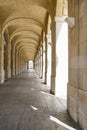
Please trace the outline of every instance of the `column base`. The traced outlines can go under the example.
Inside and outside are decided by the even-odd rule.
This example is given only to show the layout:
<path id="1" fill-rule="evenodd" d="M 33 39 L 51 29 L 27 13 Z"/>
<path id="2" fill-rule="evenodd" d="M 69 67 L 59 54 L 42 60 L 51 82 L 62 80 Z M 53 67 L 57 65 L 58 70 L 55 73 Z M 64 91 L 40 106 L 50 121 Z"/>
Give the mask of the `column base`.
<path id="1" fill-rule="evenodd" d="M 7 73 L 7 79 L 11 78 L 11 70 L 9 68 L 9 71 Z"/>
<path id="2" fill-rule="evenodd" d="M 67 108 L 70 115 L 75 122 L 81 126 L 81 128 L 84 128 L 82 129 L 87 130 L 87 92 L 84 90 L 79 89 L 73 86 L 68 83 L 67 88 Z"/>
<path id="3" fill-rule="evenodd" d="M 43 83 L 46 84 L 46 82 Z"/>
<path id="4" fill-rule="evenodd" d="M 13 73 L 12 76 L 15 76 L 15 73 Z"/>
<path id="5" fill-rule="evenodd" d="M 0 73 L 0 84 L 4 83 L 5 77 L 5 73 L 3 69 Z"/>
<path id="6" fill-rule="evenodd" d="M 52 75 L 51 76 L 51 91 L 50 89 L 51 94 L 55 95 L 55 81 L 56 77 Z"/>
<path id="7" fill-rule="evenodd" d="M 55 93 L 50 90 L 50 92 L 51 94 L 55 95 Z"/>
<path id="8" fill-rule="evenodd" d="M 85 130 L 87 130 L 87 91 L 83 90 L 80 90 L 79 88 L 79 118 L 78 116 L 79 120 L 79 123 L 81 127 Z"/>
<path id="9" fill-rule="evenodd" d="M 73 87 L 69 82 L 67 85 L 67 109 L 70 115 L 75 122 L 78 122 L 78 87 L 77 89 L 74 85 Z"/>
<path id="10" fill-rule="evenodd" d="M 44 80 L 45 79 L 44 83 L 47 84 L 47 73 L 46 71 L 44 76 L 45 76 Z"/>

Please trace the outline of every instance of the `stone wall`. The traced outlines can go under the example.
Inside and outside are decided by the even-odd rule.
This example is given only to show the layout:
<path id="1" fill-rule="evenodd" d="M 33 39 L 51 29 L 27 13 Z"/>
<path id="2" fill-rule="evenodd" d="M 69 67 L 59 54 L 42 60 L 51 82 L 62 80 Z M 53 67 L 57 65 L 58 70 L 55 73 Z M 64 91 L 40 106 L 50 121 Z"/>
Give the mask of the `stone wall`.
<path id="1" fill-rule="evenodd" d="M 87 130 L 87 0 L 79 0 L 79 56 L 80 54 L 79 59 L 79 122 L 83 129 L 84 127 L 84 130 Z"/>
<path id="2" fill-rule="evenodd" d="M 78 21 L 78 0 L 69 0 L 68 6 L 69 10 L 68 8 L 68 13 L 69 17 L 75 17 L 75 26 L 73 28 L 69 28 L 69 77 L 68 90 L 67 88 L 68 92 L 68 98 L 67 96 L 68 102 L 67 104 L 69 105 L 67 106 L 68 108 L 68 110 L 73 119 L 77 122 L 78 122 L 78 86 L 79 88 L 78 83 L 78 59 L 79 53 L 78 55 L 79 50 L 78 52 L 79 41 L 78 36 L 79 38 L 78 31 L 79 24 Z"/>
<path id="3" fill-rule="evenodd" d="M 75 22 L 76 22 L 74 27 L 73 28 L 69 28 L 69 75 L 68 92 L 68 96 L 67 94 L 68 100 L 68 110 L 72 118 L 78 123 L 79 123 L 84 130 L 87 130 L 87 0 L 69 0 L 69 8 L 68 13 L 69 11 L 69 17 L 75 17 Z"/>

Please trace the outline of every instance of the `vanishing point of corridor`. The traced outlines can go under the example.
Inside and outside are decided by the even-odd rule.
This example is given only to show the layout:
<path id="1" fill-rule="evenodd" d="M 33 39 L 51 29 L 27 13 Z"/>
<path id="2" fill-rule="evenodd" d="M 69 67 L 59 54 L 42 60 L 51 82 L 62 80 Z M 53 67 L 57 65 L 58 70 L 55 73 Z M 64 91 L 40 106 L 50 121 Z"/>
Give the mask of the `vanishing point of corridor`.
<path id="1" fill-rule="evenodd" d="M 66 109 L 66 105 L 64 100 L 60 99 L 49 93 L 47 85 L 44 85 L 41 79 L 39 79 L 33 70 L 28 70 L 17 76 L 16 76 L 9 80 L 4 83 L 0 88 L 0 130 L 77 130 L 67 125 L 64 124 L 67 123 L 75 126 L 68 116 L 67 117 Z"/>

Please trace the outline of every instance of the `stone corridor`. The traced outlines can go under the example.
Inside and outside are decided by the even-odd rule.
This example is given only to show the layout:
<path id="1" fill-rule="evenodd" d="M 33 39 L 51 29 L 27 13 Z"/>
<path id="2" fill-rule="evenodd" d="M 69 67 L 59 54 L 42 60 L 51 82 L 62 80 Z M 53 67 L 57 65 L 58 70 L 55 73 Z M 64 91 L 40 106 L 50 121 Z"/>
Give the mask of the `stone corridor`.
<path id="1" fill-rule="evenodd" d="M 15 76 L 11 79 L 7 80 L 4 84 L 0 86 L 0 130 L 77 130 L 69 126 L 70 125 L 76 127 L 76 126 L 72 120 L 71 120 L 66 112 L 66 102 L 62 99 L 60 99 L 49 93 L 49 90 L 47 85 L 44 85 L 42 80 L 38 78 L 34 71 L 27 71 L 19 75 Z M 66 123 L 69 125 L 66 125 L 64 124 Z"/>

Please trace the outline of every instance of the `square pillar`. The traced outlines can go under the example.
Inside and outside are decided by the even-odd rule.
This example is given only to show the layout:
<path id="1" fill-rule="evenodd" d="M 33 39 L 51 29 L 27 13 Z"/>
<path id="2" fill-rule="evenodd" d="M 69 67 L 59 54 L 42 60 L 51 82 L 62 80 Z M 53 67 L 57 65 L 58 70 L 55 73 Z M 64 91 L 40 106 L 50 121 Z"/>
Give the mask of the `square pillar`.
<path id="1" fill-rule="evenodd" d="M 12 45 L 12 76 L 16 75 L 15 74 L 16 63 L 15 52 L 15 45 L 13 45 L 14 43 Z"/>
<path id="2" fill-rule="evenodd" d="M 47 38 L 45 33 L 45 84 L 47 84 Z"/>
<path id="3" fill-rule="evenodd" d="M 12 44 L 8 43 L 6 45 L 6 49 L 7 55 L 6 53 L 7 59 L 6 57 L 7 61 L 6 74 L 6 76 L 7 80 L 9 78 L 11 78 L 11 45 Z"/>
<path id="4" fill-rule="evenodd" d="M 51 31 L 52 37 L 51 35 L 52 40 L 52 44 L 51 45 L 52 49 L 50 50 L 52 50 L 51 57 L 51 88 L 50 92 L 53 94 L 55 94 L 55 87 L 56 73 L 56 22 L 53 22 L 51 25 Z"/>
<path id="5" fill-rule="evenodd" d="M 2 84 L 3 83 L 5 79 L 4 74 L 4 43 L 1 37 L 0 38 L 0 84 Z"/>
<path id="6" fill-rule="evenodd" d="M 41 50 L 41 58 L 42 56 L 41 60 L 41 64 L 42 68 L 41 72 L 41 76 L 43 79 L 43 45 L 42 43 Z"/>

